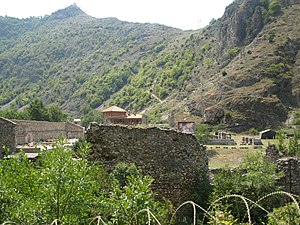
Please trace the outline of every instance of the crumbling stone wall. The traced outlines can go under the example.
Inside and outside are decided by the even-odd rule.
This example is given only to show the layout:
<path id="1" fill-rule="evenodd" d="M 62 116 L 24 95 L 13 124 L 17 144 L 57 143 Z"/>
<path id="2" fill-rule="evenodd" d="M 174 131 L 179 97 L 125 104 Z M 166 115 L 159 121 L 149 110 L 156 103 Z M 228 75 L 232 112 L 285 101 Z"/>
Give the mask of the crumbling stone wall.
<path id="1" fill-rule="evenodd" d="M 277 165 L 279 170 L 284 172 L 285 176 L 280 180 L 280 184 L 284 187 L 285 191 L 300 196 L 300 159 L 295 157 L 285 157 L 278 160 L 277 161 Z"/>
<path id="2" fill-rule="evenodd" d="M 93 123 L 87 131 L 86 135 L 87 139 L 92 145 L 93 150 L 92 159 L 96 160 L 99 159 L 111 165 L 121 162 L 135 163 L 142 171 L 144 175 L 149 175 L 155 179 L 152 187 L 159 195 L 171 200 L 176 205 L 180 204 L 187 200 L 192 200 L 196 191 L 206 179 L 208 175 L 208 160 L 205 147 L 198 142 L 194 135 L 181 133 L 173 130 L 164 130 L 157 128 L 143 128 L 119 126 L 106 126 Z"/>
<path id="3" fill-rule="evenodd" d="M 12 151 L 16 150 L 15 149 L 16 143 L 16 139 L 15 134 L 16 124 L 10 121 L 0 117 L 0 158 L 3 158 L 4 151 L 6 151 L 6 149 L 10 149 Z M 5 149 L 2 147 L 5 146 Z"/>
<path id="4" fill-rule="evenodd" d="M 275 145 L 271 145 L 267 147 L 266 152 L 266 156 L 268 160 L 276 164 L 279 171 L 283 171 L 284 173 L 284 177 L 280 179 L 278 183 L 283 187 L 285 191 L 295 194 L 300 196 L 300 159 L 296 157 L 284 157 L 280 155 Z"/>
<path id="5" fill-rule="evenodd" d="M 275 145 L 270 145 L 266 148 L 265 153 L 266 151 L 266 159 L 271 162 L 274 163 L 278 162 L 277 161 L 280 157 L 279 151 L 277 149 Z"/>

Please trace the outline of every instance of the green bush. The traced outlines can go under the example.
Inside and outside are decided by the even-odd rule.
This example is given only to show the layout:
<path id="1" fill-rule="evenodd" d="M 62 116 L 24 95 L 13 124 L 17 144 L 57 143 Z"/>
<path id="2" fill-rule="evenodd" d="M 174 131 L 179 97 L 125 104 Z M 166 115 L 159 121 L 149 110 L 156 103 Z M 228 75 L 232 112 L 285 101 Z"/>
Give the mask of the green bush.
<path id="1" fill-rule="evenodd" d="M 276 0 L 271 0 L 269 3 L 269 11 L 272 16 L 276 16 L 280 14 L 279 13 L 281 12 L 281 7 L 280 3 Z"/>
<path id="2" fill-rule="evenodd" d="M 233 58 L 240 52 L 240 48 L 236 47 L 232 48 L 231 48 L 227 51 L 227 55 L 231 58 Z"/>
<path id="3" fill-rule="evenodd" d="M 274 43 L 274 40 L 276 36 L 275 33 L 270 33 L 268 39 L 269 43 Z"/>
<path id="4" fill-rule="evenodd" d="M 209 139 L 211 135 L 210 133 L 210 129 L 209 125 L 203 124 L 199 125 L 196 125 L 195 134 L 195 135 L 199 141 L 200 143 L 205 144 L 208 139 Z"/>
<path id="5" fill-rule="evenodd" d="M 248 133 L 251 135 L 258 135 L 259 133 L 259 131 L 254 128 L 252 128 L 248 130 Z"/>
<path id="6" fill-rule="evenodd" d="M 300 157 L 300 141 L 299 143 L 300 137 L 300 130 L 295 130 L 294 133 L 293 137 L 292 137 L 287 140 L 285 139 L 286 137 L 285 133 L 282 131 L 277 132 L 276 138 L 278 143 L 277 146 L 278 149 L 283 155 L 288 156 L 296 157 Z"/>
<path id="7" fill-rule="evenodd" d="M 287 64 L 281 63 L 277 63 L 279 64 L 272 64 L 267 68 L 267 72 L 271 74 L 276 76 L 287 72 L 288 70 L 289 72 L 289 66 L 285 65 Z"/>
<path id="8" fill-rule="evenodd" d="M 300 212 L 295 203 L 290 203 L 278 208 L 273 209 L 273 211 L 268 217 L 268 225 L 288 224 L 289 225 L 299 225 L 300 223 Z"/>

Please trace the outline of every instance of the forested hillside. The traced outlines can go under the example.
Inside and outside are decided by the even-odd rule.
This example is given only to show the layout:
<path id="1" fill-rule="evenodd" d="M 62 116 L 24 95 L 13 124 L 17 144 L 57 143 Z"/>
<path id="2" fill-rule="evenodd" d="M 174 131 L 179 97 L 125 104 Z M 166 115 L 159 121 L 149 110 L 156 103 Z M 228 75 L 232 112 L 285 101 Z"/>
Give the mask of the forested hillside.
<path id="1" fill-rule="evenodd" d="M 38 18 L 19 19 L 7 17 L 0 17 L 0 103 L 3 109 L 12 106 L 20 108 L 26 105 L 34 98 L 40 98 L 47 104 L 55 103 L 62 109 L 75 116 L 81 116 L 113 103 L 136 112 L 144 111 L 153 122 L 163 122 L 170 113 L 177 118 L 184 116 L 203 117 L 206 122 L 213 123 L 223 122 L 230 126 L 239 124 L 238 130 L 245 130 L 251 127 L 264 127 L 275 126 L 286 119 L 289 107 L 300 107 L 299 69 L 300 29 L 297 25 L 300 21 L 300 8 L 299 1 L 237 0 L 226 8 L 223 18 L 212 20 L 210 25 L 203 29 L 195 31 L 185 31 L 156 24 L 145 24 L 124 22 L 113 18 L 98 19 L 87 15 L 74 5 L 58 11 L 49 16 Z"/>

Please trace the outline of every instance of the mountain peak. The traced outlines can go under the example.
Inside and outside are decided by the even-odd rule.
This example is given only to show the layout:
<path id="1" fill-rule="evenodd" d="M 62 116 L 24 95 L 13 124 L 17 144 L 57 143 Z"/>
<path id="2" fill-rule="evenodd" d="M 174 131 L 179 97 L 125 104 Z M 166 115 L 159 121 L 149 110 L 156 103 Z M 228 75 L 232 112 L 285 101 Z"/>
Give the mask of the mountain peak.
<path id="1" fill-rule="evenodd" d="M 85 14 L 76 4 L 75 2 L 74 4 L 67 7 L 63 9 L 61 9 L 53 13 L 52 13 L 50 17 L 52 17 L 54 19 L 63 19 L 76 16 Z"/>

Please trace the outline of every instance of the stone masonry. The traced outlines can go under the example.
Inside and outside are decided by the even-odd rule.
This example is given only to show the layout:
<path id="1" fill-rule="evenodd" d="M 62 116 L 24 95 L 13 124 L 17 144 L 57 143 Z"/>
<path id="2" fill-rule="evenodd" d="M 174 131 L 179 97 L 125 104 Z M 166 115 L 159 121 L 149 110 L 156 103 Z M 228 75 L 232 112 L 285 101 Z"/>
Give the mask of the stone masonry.
<path id="1" fill-rule="evenodd" d="M 86 135 L 87 139 L 92 145 L 93 150 L 92 157 L 93 160 L 100 160 L 110 165 L 114 165 L 119 162 L 135 163 L 136 166 L 141 169 L 144 175 L 148 175 L 154 178 L 152 189 L 157 192 L 160 197 L 165 197 L 170 200 L 175 206 L 188 200 L 192 200 L 196 191 L 201 186 L 201 182 L 207 178 L 208 172 L 208 160 L 205 147 L 198 142 L 194 135 L 181 133 L 173 130 L 164 130 L 157 128 L 144 128 L 120 126 L 110 126 L 100 125 L 93 123 L 87 131 Z"/>
<path id="2" fill-rule="evenodd" d="M 10 120 L 0 117 L 0 157 L 3 156 L 3 147 L 8 148 L 12 151 L 15 151 L 18 145 L 22 145 L 33 142 L 37 142 L 46 141 L 52 139 L 57 139 L 61 136 L 65 137 L 69 139 L 75 138 L 79 138 L 84 136 L 84 128 L 78 125 L 66 122 L 54 122 L 42 121 L 20 120 Z"/>
<path id="3" fill-rule="evenodd" d="M 34 141 L 35 142 L 41 141 L 45 141 L 51 139 L 57 139 L 61 136 L 68 138 L 76 138 L 83 137 L 84 133 L 83 127 L 73 124 L 66 122 L 54 122 L 42 121 L 20 120 L 12 120 L 12 122 L 16 123 L 17 127 L 16 134 L 17 144 L 23 145 L 23 144 Z"/>
<path id="4" fill-rule="evenodd" d="M 16 124 L 10 121 L 0 117 L 0 159 L 3 158 L 4 153 L 6 150 L 7 149 L 14 149 L 15 147 L 15 141 L 16 137 L 15 134 L 16 128 Z"/>
<path id="5" fill-rule="evenodd" d="M 285 191 L 300 196 L 300 159 L 296 157 L 285 157 L 278 160 L 277 159 L 277 164 L 278 168 L 280 171 L 284 171 L 285 176 L 280 180 L 280 184 L 284 187 Z"/>
<path id="6" fill-rule="evenodd" d="M 284 157 L 280 155 L 278 150 L 277 150 L 275 145 L 271 145 L 267 147 L 266 152 L 266 156 L 268 160 L 276 164 L 279 171 L 283 171 L 284 173 L 284 177 L 282 177 L 279 181 L 279 185 L 280 185 L 285 188 L 283 189 L 286 191 L 293 194 L 300 196 L 300 159 L 296 157 Z"/>

